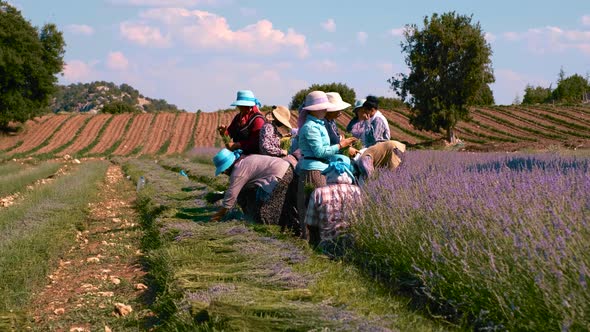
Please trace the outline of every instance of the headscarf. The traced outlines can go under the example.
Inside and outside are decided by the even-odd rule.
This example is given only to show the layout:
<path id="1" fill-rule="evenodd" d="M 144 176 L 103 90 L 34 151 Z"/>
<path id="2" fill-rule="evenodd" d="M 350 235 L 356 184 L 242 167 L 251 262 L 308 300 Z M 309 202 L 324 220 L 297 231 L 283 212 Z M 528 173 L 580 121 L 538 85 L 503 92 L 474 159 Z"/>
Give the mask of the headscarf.
<path id="1" fill-rule="evenodd" d="M 298 124 L 297 126 L 299 129 L 302 128 L 302 127 L 305 122 L 307 117 L 308 111 L 303 109 L 303 108 L 305 105 L 303 102 L 298 109 Z"/>

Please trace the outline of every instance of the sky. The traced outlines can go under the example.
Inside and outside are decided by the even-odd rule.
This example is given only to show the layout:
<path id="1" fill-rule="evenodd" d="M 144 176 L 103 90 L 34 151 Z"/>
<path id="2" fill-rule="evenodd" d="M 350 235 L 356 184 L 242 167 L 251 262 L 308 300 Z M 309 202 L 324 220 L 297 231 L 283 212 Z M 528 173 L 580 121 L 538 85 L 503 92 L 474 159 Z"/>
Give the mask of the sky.
<path id="1" fill-rule="evenodd" d="M 452 11 L 464 15 L 472 15 L 474 22 L 479 22 L 493 51 L 492 59 L 495 81 L 491 86 L 497 104 L 510 104 L 522 97 L 527 84 L 555 87 L 559 71 L 562 67 L 567 77 L 576 73 L 584 76 L 590 73 L 590 0 L 497 0 L 493 1 L 459 0 L 364 1 L 306 0 L 290 1 L 249 0 L 9 0 L 35 27 L 54 22 L 63 33 L 66 42 L 65 67 L 59 82 L 63 84 L 101 80 L 129 84 L 148 97 L 164 99 L 190 112 L 226 109 L 235 100 L 237 90 L 250 89 L 262 103 L 268 105 L 288 105 L 293 95 L 315 83 L 343 83 L 355 90 L 358 100 L 369 94 L 397 98 L 386 80 L 398 73 L 408 73 L 400 44 L 403 40 L 402 31 L 407 24 L 416 24 L 421 28 L 425 16 Z"/>

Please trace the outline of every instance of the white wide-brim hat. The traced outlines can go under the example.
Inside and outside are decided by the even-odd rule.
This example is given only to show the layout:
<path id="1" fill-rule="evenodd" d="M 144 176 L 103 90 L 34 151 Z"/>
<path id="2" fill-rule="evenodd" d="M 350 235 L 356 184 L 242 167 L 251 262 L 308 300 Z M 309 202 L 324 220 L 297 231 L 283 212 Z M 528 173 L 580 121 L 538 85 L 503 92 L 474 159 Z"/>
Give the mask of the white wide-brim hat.
<path id="1" fill-rule="evenodd" d="M 304 104 L 303 110 L 309 111 L 313 111 L 326 110 L 335 106 L 331 103 L 330 103 L 327 96 L 325 92 L 321 91 L 312 91 L 306 96 Z"/>
<path id="2" fill-rule="evenodd" d="M 334 112 L 343 110 L 351 106 L 351 104 L 344 102 L 342 98 L 338 92 L 328 92 L 326 94 L 328 98 L 329 102 L 333 104 L 333 108 L 328 108 L 327 112 Z"/>

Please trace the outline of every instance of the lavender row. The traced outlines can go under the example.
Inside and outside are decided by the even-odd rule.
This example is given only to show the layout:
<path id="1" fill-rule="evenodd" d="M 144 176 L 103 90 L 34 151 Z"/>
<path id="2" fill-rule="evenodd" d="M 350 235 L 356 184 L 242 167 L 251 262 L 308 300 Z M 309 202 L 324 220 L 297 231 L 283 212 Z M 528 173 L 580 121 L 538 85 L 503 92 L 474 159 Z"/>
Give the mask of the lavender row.
<path id="1" fill-rule="evenodd" d="M 514 329 L 590 330 L 590 293 L 587 286 L 590 262 L 590 233 L 588 226 L 590 211 L 590 160 L 586 158 L 539 154 L 535 155 L 477 154 L 417 151 L 408 153 L 405 166 L 393 172 L 384 172 L 365 187 L 362 207 L 355 214 L 352 229 L 358 244 L 357 254 L 381 269 L 383 273 L 397 279 L 410 275 L 419 281 L 427 295 L 452 306 L 462 318 L 478 326 Z"/>

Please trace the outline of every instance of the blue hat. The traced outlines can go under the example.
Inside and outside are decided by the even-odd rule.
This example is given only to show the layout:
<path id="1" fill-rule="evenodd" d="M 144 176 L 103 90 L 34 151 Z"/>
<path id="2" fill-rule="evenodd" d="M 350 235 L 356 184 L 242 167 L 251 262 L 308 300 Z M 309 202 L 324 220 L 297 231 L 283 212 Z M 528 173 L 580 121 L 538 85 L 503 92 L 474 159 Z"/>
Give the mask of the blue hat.
<path id="1" fill-rule="evenodd" d="M 215 155 L 213 159 L 213 162 L 216 168 L 215 175 L 216 176 L 228 169 L 242 154 L 242 150 L 231 151 L 225 148 L 224 148 Z"/>
<path id="2" fill-rule="evenodd" d="M 258 99 L 254 96 L 253 92 L 249 90 L 240 90 L 237 92 L 237 96 L 236 101 L 231 104 L 231 106 L 261 106 L 261 104 Z"/>
<path id="3" fill-rule="evenodd" d="M 361 99 L 363 100 L 358 100 L 355 102 L 354 109 L 355 111 L 359 108 L 363 107 L 364 103 L 365 103 L 366 99 Z"/>

